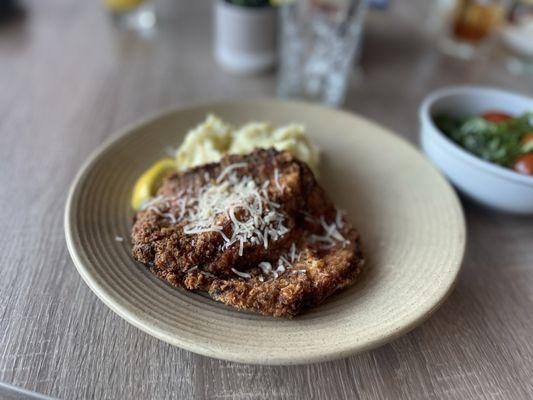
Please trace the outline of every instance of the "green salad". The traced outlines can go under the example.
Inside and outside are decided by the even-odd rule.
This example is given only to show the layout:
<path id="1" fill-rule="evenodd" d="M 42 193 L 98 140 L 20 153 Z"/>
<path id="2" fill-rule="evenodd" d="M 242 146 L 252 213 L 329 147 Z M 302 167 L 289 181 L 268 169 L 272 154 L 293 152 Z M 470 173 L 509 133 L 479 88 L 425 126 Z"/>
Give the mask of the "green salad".
<path id="1" fill-rule="evenodd" d="M 533 112 L 528 112 L 518 116 L 514 117 L 502 112 L 491 111 L 478 116 L 471 116 L 464 118 L 458 118 L 447 115 L 435 116 L 434 121 L 438 128 L 452 140 L 468 151 L 481 158 L 504 167 L 511 168 L 518 172 L 533 176 Z"/>

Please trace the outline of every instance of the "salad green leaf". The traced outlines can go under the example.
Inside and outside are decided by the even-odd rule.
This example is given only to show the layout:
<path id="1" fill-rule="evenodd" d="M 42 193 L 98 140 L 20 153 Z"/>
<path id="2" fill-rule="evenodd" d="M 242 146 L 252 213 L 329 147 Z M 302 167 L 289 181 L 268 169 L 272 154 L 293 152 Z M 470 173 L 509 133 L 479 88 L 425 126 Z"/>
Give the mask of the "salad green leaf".
<path id="1" fill-rule="evenodd" d="M 438 128 L 443 132 L 451 139 L 470 152 L 483 159 L 497 164 L 502 166 L 511 168 L 516 159 L 522 155 L 533 151 L 533 147 L 529 144 L 522 144 L 523 137 L 528 133 L 533 132 L 533 113 L 529 112 L 502 122 L 490 122 L 478 116 L 463 118 L 455 118 L 448 115 L 440 115 L 435 117 L 434 121 Z"/>

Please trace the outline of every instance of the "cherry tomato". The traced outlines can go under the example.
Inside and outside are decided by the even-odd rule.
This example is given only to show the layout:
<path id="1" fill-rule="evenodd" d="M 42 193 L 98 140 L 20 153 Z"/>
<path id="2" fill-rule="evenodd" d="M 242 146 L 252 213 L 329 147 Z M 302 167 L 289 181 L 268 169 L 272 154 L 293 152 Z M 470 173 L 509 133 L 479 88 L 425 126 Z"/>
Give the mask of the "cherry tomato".
<path id="1" fill-rule="evenodd" d="M 529 153 L 519 157 L 515 162 L 513 166 L 514 170 L 520 173 L 529 175 L 533 175 L 533 153 Z"/>
<path id="2" fill-rule="evenodd" d="M 533 132 L 528 132 L 530 133 L 526 133 L 524 137 L 523 137 L 521 142 L 522 142 L 523 145 L 530 144 L 528 143 L 533 143 Z"/>
<path id="3" fill-rule="evenodd" d="M 487 121 L 495 123 L 498 123 L 506 121 L 513 118 L 508 114 L 503 112 L 497 111 L 490 111 L 482 114 L 481 117 Z"/>

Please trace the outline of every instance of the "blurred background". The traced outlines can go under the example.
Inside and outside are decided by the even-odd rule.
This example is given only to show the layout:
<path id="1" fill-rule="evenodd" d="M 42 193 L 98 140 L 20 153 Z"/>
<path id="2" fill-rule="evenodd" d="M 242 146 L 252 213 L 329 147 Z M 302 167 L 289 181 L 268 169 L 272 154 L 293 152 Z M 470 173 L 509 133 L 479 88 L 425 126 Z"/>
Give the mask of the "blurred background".
<path id="1" fill-rule="evenodd" d="M 131 328 L 98 302 L 79 278 L 68 257 L 63 230 L 63 208 L 69 185 L 82 162 L 115 131 L 165 109 L 229 98 L 266 97 L 296 98 L 346 109 L 376 121 L 414 143 L 419 133 L 418 110 L 423 97 L 439 87 L 458 84 L 487 85 L 531 96 L 533 92 L 533 0 L 128 0 L 0 0 L 0 182 L 4 196 L 0 196 L 0 226 L 4 228 L 1 269 L 13 272 L 0 291 L 3 333 L 0 337 L 0 381 L 67 398 L 107 392 L 127 397 L 124 393 L 160 394 L 160 398 L 185 390 L 177 376 L 194 376 L 203 391 L 215 397 L 217 387 L 227 394 L 237 386 L 245 398 L 254 391 L 272 398 L 260 383 L 264 381 L 284 396 L 318 386 L 326 393 L 342 393 L 347 382 L 398 393 L 440 398 L 531 397 L 531 300 L 532 296 L 531 219 L 498 213 L 467 201 L 463 202 L 468 229 L 469 245 L 460 282 L 439 315 L 402 341 L 354 360 L 299 368 L 296 390 L 285 377 L 289 371 L 230 365 L 161 347 L 139 334 L 128 348 L 118 334 Z M 138 379 L 148 368 L 137 367 L 148 362 L 159 380 Z M 222 374 L 213 383 L 195 374 L 195 370 Z M 123 367 L 128 375 L 126 385 L 112 374 Z M 117 360 L 101 370 L 101 360 L 109 354 Z M 156 364 L 152 355 L 159 354 L 166 363 Z M 105 322 L 96 324 L 90 317 L 96 315 Z M 108 347 L 97 345 L 111 337 Z M 178 365 L 189 363 L 186 369 L 178 370 Z"/>
<path id="2" fill-rule="evenodd" d="M 146 114 L 166 107 L 221 98 L 271 96 L 302 98 L 352 110 L 375 119 L 412 139 L 418 102 L 428 91 L 444 85 L 464 83 L 490 85 L 527 93 L 533 91 L 533 2 L 529 0 L 355 0 L 298 0 L 294 1 L 224 0 L 190 2 L 171 0 L 104 0 L 100 1 L 44 0 L 1 0 L 0 73 L 5 111 L 14 98 L 28 94 L 32 104 L 18 105 L 18 113 L 28 106 L 34 120 L 57 114 L 79 119 L 80 124 L 92 124 L 95 134 L 108 132 Z M 85 114 L 83 107 L 98 108 Z M 91 121 L 84 120 L 84 114 L 91 117 Z"/>

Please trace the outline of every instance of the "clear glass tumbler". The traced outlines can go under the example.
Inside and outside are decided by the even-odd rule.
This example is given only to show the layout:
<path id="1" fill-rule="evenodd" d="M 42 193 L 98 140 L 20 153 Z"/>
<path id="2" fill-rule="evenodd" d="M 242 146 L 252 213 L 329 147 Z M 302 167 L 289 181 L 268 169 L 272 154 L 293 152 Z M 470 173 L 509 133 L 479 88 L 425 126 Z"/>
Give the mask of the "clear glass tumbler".
<path id="1" fill-rule="evenodd" d="M 358 54 L 360 45 L 362 28 L 366 11 L 366 0 L 290 0 L 283 3 L 280 12 L 281 23 L 279 68 L 278 77 L 278 96 L 288 98 L 298 98 L 338 106 L 344 101 L 348 80 L 352 71 L 354 57 Z"/>

